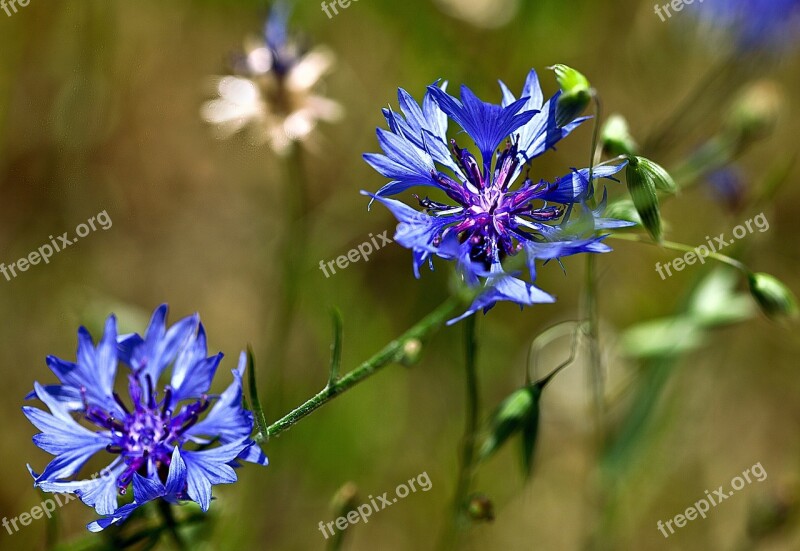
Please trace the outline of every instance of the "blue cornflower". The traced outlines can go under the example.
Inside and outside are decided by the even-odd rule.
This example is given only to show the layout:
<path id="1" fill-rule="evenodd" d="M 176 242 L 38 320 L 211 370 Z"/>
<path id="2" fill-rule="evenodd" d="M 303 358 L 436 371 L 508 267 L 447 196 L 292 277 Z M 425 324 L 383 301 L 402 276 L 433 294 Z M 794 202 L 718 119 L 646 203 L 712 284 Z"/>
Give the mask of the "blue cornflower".
<path id="1" fill-rule="evenodd" d="M 531 70 L 518 100 L 501 81 L 503 99 L 500 105 L 483 102 L 468 88 L 462 85 L 460 101 L 445 92 L 446 85 L 429 87 L 421 106 L 402 88 L 398 95 L 402 116 L 385 108 L 384 113 L 390 130 L 377 129 L 377 136 L 384 154 L 365 154 L 364 159 L 382 175 L 393 180 L 374 195 L 364 192 L 388 207 L 400 223 L 394 240 L 413 251 L 415 276 L 419 277 L 419 267 L 436 256 L 456 261 L 463 278 L 473 286 L 484 280 L 486 288 L 462 317 L 481 309 L 488 310 L 498 301 L 512 301 L 522 306 L 555 301 L 554 297 L 503 269 L 501 261 L 524 251 L 532 282 L 536 275 L 535 259 L 548 260 L 585 252 L 600 253 L 611 250 L 594 231 L 630 225 L 625 222 L 602 218 L 606 197 L 595 210 L 586 204 L 594 192 L 588 169 L 576 170 L 552 182 L 531 180 L 527 172 L 518 188 L 513 186 L 531 160 L 553 147 L 587 118 L 574 119 L 560 126 L 556 121 L 556 109 L 560 92 L 545 103 L 536 72 Z M 440 190 L 455 204 L 417 198 L 424 212 L 420 212 L 397 200 L 386 198 L 416 186 L 426 186 Z M 448 118 L 456 122 L 472 141 L 481 156 L 477 157 L 453 140 L 447 145 Z M 592 179 L 612 177 L 626 165 L 622 163 L 595 167 Z"/>
<path id="2" fill-rule="evenodd" d="M 242 408 L 242 380 L 247 358 L 242 354 L 231 385 L 219 397 L 207 394 L 223 354 L 208 356 L 205 331 L 197 315 L 187 317 L 166 329 L 167 305 L 156 308 L 144 337 L 137 334 L 118 336 L 115 315 L 106 320 L 104 336 L 96 346 L 87 330 L 81 326 L 78 332 L 77 362 L 73 363 L 53 356 L 47 357 L 47 364 L 62 383 L 45 387 L 36 382 L 29 398 L 36 397 L 49 408 L 49 413 L 37 408 L 25 406 L 22 411 L 41 432 L 33 437 L 34 444 L 55 457 L 39 475 L 28 466 L 37 487 L 49 492 L 73 493 L 104 517 L 88 525 L 89 530 L 98 531 L 124 520 L 142 504 L 160 498 L 172 503 L 195 500 L 205 512 L 210 506 L 212 485 L 236 482 L 235 468 L 238 459 L 266 465 L 267 459 L 252 439 L 253 415 Z M 115 457 L 98 478 L 71 480 L 96 453 Z M 127 365 L 127 401 L 115 391 L 119 361 Z M 171 378 L 161 394 L 156 390 L 160 377 L 171 364 Z M 126 494 L 131 485 L 133 489 L 133 501 L 120 506 L 118 496 Z M 94 425 L 95 431 L 84 425 Z"/>
<path id="3" fill-rule="evenodd" d="M 712 25 L 721 27 L 733 37 L 736 48 L 743 51 L 758 50 L 779 50 L 796 43 L 800 29 L 800 0 L 708 0 L 696 6 L 699 16 Z"/>

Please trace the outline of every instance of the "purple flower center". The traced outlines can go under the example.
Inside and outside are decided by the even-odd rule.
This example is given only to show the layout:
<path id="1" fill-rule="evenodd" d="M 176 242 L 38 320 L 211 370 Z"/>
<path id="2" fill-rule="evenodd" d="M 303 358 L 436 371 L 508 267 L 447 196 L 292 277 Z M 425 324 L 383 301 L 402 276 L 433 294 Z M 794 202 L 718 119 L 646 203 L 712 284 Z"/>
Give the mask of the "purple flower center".
<path id="1" fill-rule="evenodd" d="M 120 454 L 127 467 L 117 480 L 119 490 L 123 495 L 135 472 L 145 477 L 156 471 L 164 481 L 170 462 L 174 446 L 185 441 L 184 433 L 198 421 L 199 417 L 209 406 L 208 398 L 204 396 L 199 400 L 183 406 L 178 414 L 173 414 L 172 390 L 168 385 L 165 389 L 163 399 L 159 402 L 150 377 L 146 377 L 147 389 L 144 393 L 137 376 L 131 375 L 129 379 L 129 394 L 134 407 L 132 413 L 126 406 L 118 394 L 114 393 L 115 400 L 124 413 L 123 419 L 118 419 L 114 414 L 87 404 L 85 390 L 83 388 L 85 415 L 86 419 L 98 426 L 111 431 L 112 443 L 106 449 L 111 453 Z"/>
<path id="2" fill-rule="evenodd" d="M 448 196 L 461 206 L 456 207 L 432 201 L 427 198 L 419 200 L 421 206 L 434 216 L 460 215 L 462 220 L 445 228 L 434 238 L 433 245 L 438 246 L 447 235 L 456 234 L 460 243 L 469 243 L 469 255 L 472 261 L 483 264 L 488 271 L 492 263 L 522 251 L 521 241 L 540 241 L 545 228 L 543 222 L 557 221 L 565 211 L 561 206 L 550 206 L 537 200 L 549 187 L 547 181 L 534 185 L 527 176 L 519 190 L 508 191 L 519 166 L 517 142 L 516 136 L 498 156 L 493 174 L 489 177 L 490 166 L 485 166 L 482 171 L 475 157 L 466 149 L 459 148 L 455 140 L 451 140 L 452 151 L 466 177 L 466 182 L 459 184 L 445 174 L 436 171 L 432 174 Z"/>

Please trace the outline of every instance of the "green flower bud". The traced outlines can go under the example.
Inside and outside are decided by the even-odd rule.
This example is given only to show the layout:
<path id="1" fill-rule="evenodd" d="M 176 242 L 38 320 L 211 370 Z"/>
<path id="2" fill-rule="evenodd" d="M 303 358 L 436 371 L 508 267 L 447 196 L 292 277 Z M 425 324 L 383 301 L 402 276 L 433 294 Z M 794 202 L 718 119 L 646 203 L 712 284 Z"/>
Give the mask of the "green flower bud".
<path id="1" fill-rule="evenodd" d="M 641 162 L 647 160 L 640 157 L 630 157 L 626 171 L 627 186 L 634 205 L 645 228 L 655 241 L 660 241 L 662 236 L 662 226 L 659 203 L 653 173 L 648 164 Z"/>
<path id="2" fill-rule="evenodd" d="M 529 468 L 534 449 L 539 417 L 539 401 L 543 386 L 537 383 L 526 387 L 519 389 L 506 398 L 498 407 L 491 418 L 489 433 L 480 450 L 479 455 L 480 460 L 484 460 L 490 457 L 504 445 L 508 439 L 518 433 L 523 433 L 524 467 Z"/>
<path id="3" fill-rule="evenodd" d="M 550 67 L 555 72 L 557 81 L 562 91 L 557 103 L 556 116 L 556 122 L 559 127 L 569 123 L 584 111 L 591 101 L 593 93 L 589 81 L 584 75 L 568 66 L 562 64 L 558 64 Z"/>
<path id="4" fill-rule="evenodd" d="M 784 318 L 797 318 L 798 314 L 798 308 L 796 300 L 792 292 L 781 282 L 777 278 L 765 273 L 754 273 L 749 275 L 748 279 L 751 294 L 765 314 L 770 318 L 774 320 L 778 320 Z"/>
<path id="5" fill-rule="evenodd" d="M 601 133 L 601 143 L 604 150 L 609 156 L 630 155 L 634 155 L 637 149 L 637 145 L 630 133 L 628 124 L 625 118 L 617 113 L 609 117 L 603 127 Z"/>

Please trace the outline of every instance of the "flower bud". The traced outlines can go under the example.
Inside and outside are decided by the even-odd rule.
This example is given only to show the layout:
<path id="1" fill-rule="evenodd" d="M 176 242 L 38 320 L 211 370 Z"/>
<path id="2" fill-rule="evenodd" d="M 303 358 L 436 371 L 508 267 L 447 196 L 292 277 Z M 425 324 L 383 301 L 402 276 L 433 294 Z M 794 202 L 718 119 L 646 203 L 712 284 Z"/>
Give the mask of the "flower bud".
<path id="1" fill-rule="evenodd" d="M 671 176 L 663 167 L 652 161 L 643 157 L 639 157 L 638 160 L 643 171 L 652 179 L 656 189 L 663 192 L 671 194 L 676 193 L 678 189 L 676 184 Z"/>
<path id="2" fill-rule="evenodd" d="M 507 440 L 518 432 L 522 432 L 532 417 L 538 421 L 539 405 L 539 397 L 541 393 L 541 387 L 536 384 L 522 388 L 509 395 L 498 407 L 491 418 L 489 433 L 480 450 L 479 456 L 481 461 L 487 459 L 500 449 Z"/>
<path id="3" fill-rule="evenodd" d="M 399 362 L 404 366 L 409 367 L 417 363 L 420 359 L 422 355 L 423 345 L 419 339 L 414 338 L 406 341 L 403 345 Z"/>
<path id="4" fill-rule="evenodd" d="M 617 113 L 609 117 L 603 127 L 601 133 L 601 143 L 604 151 L 610 156 L 629 155 L 634 155 L 637 149 L 637 145 L 630 133 L 628 124 L 625 118 Z"/>
<path id="5" fill-rule="evenodd" d="M 747 140 L 763 138 L 770 134 L 779 120 L 784 109 L 785 103 L 784 95 L 780 87 L 776 83 L 769 81 L 759 81 L 747 87 L 735 101 L 728 116 L 728 125 L 743 139 Z"/>
<path id="6" fill-rule="evenodd" d="M 660 241 L 662 236 L 662 226 L 659 203 L 656 191 L 655 181 L 652 170 L 648 170 L 648 164 L 642 163 L 643 157 L 630 157 L 626 172 L 627 186 L 633 202 L 645 228 L 655 241 Z"/>
<path id="7" fill-rule="evenodd" d="M 798 309 L 796 300 L 792 292 L 781 282 L 777 278 L 765 273 L 754 273 L 749 275 L 748 280 L 751 294 L 765 314 L 770 318 L 774 320 L 778 320 L 784 318 L 796 318 L 798 315 Z"/>
<path id="8" fill-rule="evenodd" d="M 591 101 L 592 97 L 592 90 L 589 81 L 584 75 L 572 68 L 562 64 L 558 64 L 551 67 L 556 74 L 556 78 L 562 91 L 562 93 L 557 102 L 556 117 L 556 122 L 559 127 L 566 125 L 583 112 Z"/>
<path id="9" fill-rule="evenodd" d="M 475 493 L 470 498 L 467 507 L 467 512 L 472 520 L 492 522 L 495 518 L 494 511 L 494 507 L 492 502 L 485 494 Z"/>

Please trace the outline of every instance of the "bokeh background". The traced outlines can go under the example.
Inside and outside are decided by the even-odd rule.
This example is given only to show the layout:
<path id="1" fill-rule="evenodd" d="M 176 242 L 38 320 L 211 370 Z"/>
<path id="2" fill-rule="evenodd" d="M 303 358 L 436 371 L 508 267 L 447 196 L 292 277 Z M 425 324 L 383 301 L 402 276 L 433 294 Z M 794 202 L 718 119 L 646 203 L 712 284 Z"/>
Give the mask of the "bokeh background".
<path id="1" fill-rule="evenodd" d="M 644 141 L 723 57 L 725 45 L 694 24 L 689 6 L 664 23 L 653 12 L 652 2 L 568 0 L 359 0 L 330 20 L 315 1 L 298 3 L 292 25 L 337 53 L 338 64 L 324 90 L 347 109 L 342 123 L 322 126 L 304 158 L 311 185 L 299 309 L 283 366 L 272 363 L 265 347 L 275 322 L 280 242 L 286 214 L 282 159 L 242 138 L 218 141 L 199 117 L 200 106 L 213 95 L 212 76 L 224 74 L 227 61 L 246 36 L 258 33 L 268 9 L 264 2 L 210 0 L 32 2 L 11 17 L 0 11 L 0 261 L 8 264 L 105 209 L 114 223 L 10 281 L 0 278 L 0 377 L 3 385 L 0 514 L 13 518 L 41 502 L 24 465 L 42 468 L 48 457 L 30 442 L 35 431 L 19 410 L 34 381 L 53 381 L 44 356 L 74 357 L 77 327 L 84 323 L 96 336 L 107 313 L 116 312 L 124 331 L 142 331 L 154 306 L 168 301 L 172 320 L 198 311 L 210 335 L 210 348 L 227 353 L 216 384 L 225 385 L 240 349 L 254 344 L 268 414 L 273 420 L 325 384 L 331 334 L 329 309 L 338 306 L 344 318 L 344 367 L 354 367 L 437 305 L 448 292 L 446 267 L 414 280 L 409 252 L 393 245 L 327 279 L 317 267 L 395 225 L 386 209 L 368 210 L 359 189 L 375 190 L 386 181 L 362 162 L 361 152 L 378 151 L 374 131 L 400 85 L 419 97 L 436 78 L 468 83 L 481 97 L 499 101 L 498 78 L 518 92 L 530 67 L 537 68 L 548 96 L 558 89 L 547 66 L 562 62 L 582 70 L 602 96 L 606 112 L 624 112 L 635 137 Z M 613 491 L 604 491 L 582 355 L 544 397 L 536 470 L 528 482 L 518 470 L 518 450 L 512 445 L 480 469 L 476 486 L 495 502 L 496 521 L 477 525 L 470 534 L 472 549 L 638 549 L 745 549 L 748 521 L 763 508 L 787 513 L 786 523 L 756 548 L 800 549 L 800 529 L 792 517 L 793 489 L 800 478 L 800 385 L 797 330 L 755 315 L 748 321 L 710 332 L 702 345 L 673 360 L 668 377 Z M 461 331 L 446 328 L 431 341 L 422 362 L 411 368 L 391 366 L 267 444 L 270 467 L 241 469 L 239 484 L 216 488 L 209 533 L 198 549 L 323 549 L 326 544 L 316 525 L 336 518 L 329 504 L 337 489 L 350 480 L 359 488 L 359 503 L 426 471 L 433 485 L 348 530 L 344 549 L 432 549 L 449 518 L 464 414 Z M 777 275 L 793 289 L 800 289 L 800 170 L 789 163 L 797 149 L 798 57 L 788 52 L 778 61 L 742 69 L 749 78 L 768 78 L 782 87 L 785 100 L 773 133 L 747 150 L 739 161 L 752 194 L 778 166 L 790 166 L 774 201 L 731 213 L 700 184 L 663 207 L 670 238 L 696 245 L 764 211 L 771 229 L 747 237 L 740 253 L 750 266 Z M 711 267 L 695 266 L 663 282 L 653 268 L 677 255 L 654 247 L 617 241 L 614 253 L 599 258 L 600 303 L 613 415 L 624 415 L 626 399 L 644 375 L 642 364 L 625 356 L 621 336 L 632 325 L 676 313 L 688 291 Z M 542 329 L 578 317 L 584 262 L 568 259 L 565 274 L 554 263 L 541 271 L 540 286 L 560 297 L 556 304 L 527 309 L 502 304 L 479 322 L 481 387 L 485 414 L 523 382 L 529 344 Z M 769 475 L 666 540 L 656 529 L 657 520 L 666 520 L 759 461 Z M 685 129 L 656 160 L 672 167 L 721 127 L 732 94 L 713 90 L 703 97 L 705 118 Z M 546 179 L 587 164 L 592 128 L 587 124 L 534 165 Z M 81 538 L 94 512 L 74 501 L 59 511 L 58 541 Z M 47 522 L 39 520 L 12 535 L 0 529 L 0 549 L 45 549 Z M 540 359 L 544 370 L 566 358 L 570 343 L 558 341 Z M 279 372 L 285 378 L 281 395 L 268 392 Z M 625 195 L 624 185 L 610 184 L 612 199 Z"/>

